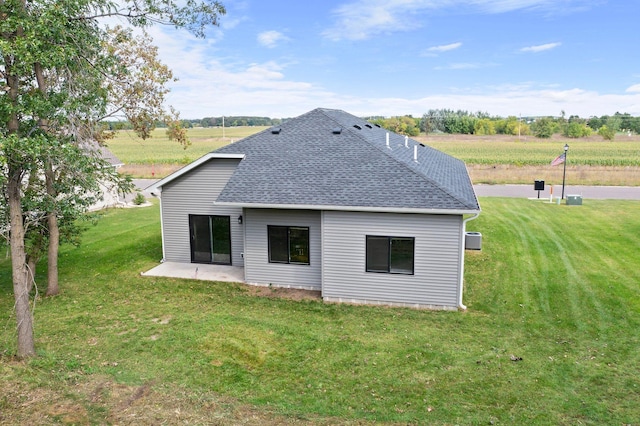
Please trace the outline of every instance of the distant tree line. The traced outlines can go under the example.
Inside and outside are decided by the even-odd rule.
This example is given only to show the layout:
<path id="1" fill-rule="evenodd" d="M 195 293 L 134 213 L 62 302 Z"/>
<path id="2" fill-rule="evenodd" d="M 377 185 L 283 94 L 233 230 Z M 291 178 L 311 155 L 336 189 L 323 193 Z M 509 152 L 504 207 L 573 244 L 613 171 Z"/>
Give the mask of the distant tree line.
<path id="1" fill-rule="evenodd" d="M 517 136 L 522 135 L 533 135 L 540 138 L 549 138 L 555 134 L 561 134 L 566 137 L 573 138 L 585 137 L 595 133 L 607 140 L 612 140 L 617 132 L 624 132 L 640 134 L 640 117 L 634 117 L 627 113 L 618 113 L 585 119 L 574 115 L 566 118 L 563 110 L 560 117 L 522 117 L 510 116 L 506 117 L 492 116 L 485 112 L 471 112 L 463 110 L 439 109 L 431 109 L 419 119 L 410 115 L 389 117 L 376 116 L 364 117 L 366 120 L 396 133 L 411 136 L 417 136 L 421 133 L 436 133 L 482 135 L 491 135 L 500 134 Z M 251 126 L 268 126 L 279 125 L 288 119 L 277 119 L 266 117 L 244 116 L 224 116 L 224 127 Z M 222 127 L 223 117 L 206 117 L 201 119 L 182 120 L 182 126 L 186 128 L 197 127 Z M 105 122 L 106 130 L 125 130 L 133 128 L 131 123 L 124 121 Z M 166 124 L 159 122 L 155 126 L 161 128 Z"/>
<path id="2" fill-rule="evenodd" d="M 382 117 L 366 117 L 369 121 L 394 132 L 411 136 L 417 136 L 422 132 L 427 134 L 432 133 L 487 135 L 503 134 L 510 135 L 533 135 L 540 138 L 549 138 L 555 134 L 561 134 L 566 137 L 573 138 L 587 137 L 595 133 L 608 140 L 612 140 L 617 132 L 640 134 L 640 117 L 635 117 L 628 114 L 617 113 L 612 116 L 607 115 L 585 119 L 578 116 L 571 116 L 567 119 L 563 110 L 560 117 L 522 117 L 510 116 L 506 117 L 492 116 L 485 112 L 471 112 L 462 110 L 440 109 L 431 109 L 419 119 L 409 115 L 386 118 Z"/>
<path id="3" fill-rule="evenodd" d="M 201 127 L 222 127 L 224 122 L 224 127 L 255 126 L 271 126 L 281 124 L 283 120 L 266 117 L 244 116 L 226 116 L 224 117 L 207 117 L 200 119 L 185 119 L 181 120 L 182 127 L 186 128 Z M 105 123 L 108 130 L 130 130 L 132 127 L 131 123 L 124 121 L 113 121 Z M 157 122 L 156 127 L 161 128 L 165 126 L 165 123 Z"/>

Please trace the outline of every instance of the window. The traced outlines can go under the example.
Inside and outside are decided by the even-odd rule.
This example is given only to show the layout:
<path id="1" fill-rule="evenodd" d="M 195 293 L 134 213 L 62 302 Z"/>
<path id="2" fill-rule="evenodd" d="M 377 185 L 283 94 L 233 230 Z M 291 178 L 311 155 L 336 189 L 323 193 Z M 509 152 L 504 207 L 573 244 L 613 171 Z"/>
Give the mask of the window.
<path id="1" fill-rule="evenodd" d="M 269 258 L 269 263 L 309 264 L 309 227 L 268 226 Z"/>
<path id="2" fill-rule="evenodd" d="M 366 236 L 366 272 L 376 272 L 414 275 L 414 251 L 415 239 L 411 237 Z"/>

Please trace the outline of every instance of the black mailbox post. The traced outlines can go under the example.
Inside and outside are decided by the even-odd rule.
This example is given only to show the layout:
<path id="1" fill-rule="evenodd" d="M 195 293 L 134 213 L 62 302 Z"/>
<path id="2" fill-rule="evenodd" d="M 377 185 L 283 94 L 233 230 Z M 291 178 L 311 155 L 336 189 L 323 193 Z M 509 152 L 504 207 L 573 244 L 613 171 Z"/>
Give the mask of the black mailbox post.
<path id="1" fill-rule="evenodd" d="M 544 190 L 545 182 L 544 180 L 535 180 L 534 183 L 534 190 L 538 191 L 538 198 L 540 198 L 540 191 L 542 191 Z"/>

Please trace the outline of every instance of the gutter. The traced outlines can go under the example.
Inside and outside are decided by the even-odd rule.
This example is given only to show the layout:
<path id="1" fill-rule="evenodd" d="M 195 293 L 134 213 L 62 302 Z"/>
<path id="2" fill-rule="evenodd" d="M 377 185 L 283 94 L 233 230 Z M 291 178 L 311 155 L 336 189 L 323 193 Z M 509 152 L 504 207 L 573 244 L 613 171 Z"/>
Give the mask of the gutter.
<path id="1" fill-rule="evenodd" d="M 320 205 L 304 204 L 280 204 L 258 203 L 235 202 L 219 201 L 214 201 L 214 205 L 218 206 L 250 208 L 259 209 L 274 209 L 297 210 L 314 210 L 337 211 L 369 212 L 384 213 L 404 213 L 427 214 L 458 215 L 470 214 L 479 215 L 479 211 L 475 209 L 437 209 L 415 208 L 387 207 L 353 206 Z"/>
<path id="2" fill-rule="evenodd" d="M 459 296 L 458 307 L 464 310 L 468 309 L 463 303 L 464 274 L 464 269 L 465 245 L 466 227 L 466 223 L 477 218 L 481 214 L 478 212 L 472 216 L 468 218 L 463 220 L 462 224 L 461 239 L 460 247 L 461 253 L 460 257 L 459 284 Z"/>

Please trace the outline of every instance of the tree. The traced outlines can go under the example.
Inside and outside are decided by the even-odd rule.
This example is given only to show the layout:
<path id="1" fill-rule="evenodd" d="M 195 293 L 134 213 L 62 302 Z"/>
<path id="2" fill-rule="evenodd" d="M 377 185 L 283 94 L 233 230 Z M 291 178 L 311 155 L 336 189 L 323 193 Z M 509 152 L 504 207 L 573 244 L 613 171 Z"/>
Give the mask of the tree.
<path id="1" fill-rule="evenodd" d="M 531 126 L 531 130 L 536 137 L 541 138 L 549 138 L 555 133 L 556 125 L 552 119 L 548 117 L 544 117 L 536 120 Z"/>
<path id="2" fill-rule="evenodd" d="M 384 128 L 399 134 L 411 136 L 418 136 L 420 131 L 419 125 L 419 121 L 411 116 L 407 115 L 408 116 L 399 116 L 387 118 L 379 118 L 372 120 L 372 123 L 377 124 Z"/>
<path id="3" fill-rule="evenodd" d="M 562 132 L 563 136 L 571 138 L 575 138 L 586 137 L 591 135 L 591 130 L 584 122 L 576 121 L 569 121 L 563 128 Z"/>
<path id="4" fill-rule="evenodd" d="M 614 129 L 610 128 L 606 125 L 602 125 L 599 129 L 597 134 L 604 138 L 602 139 L 608 140 L 610 141 L 614 139 L 616 132 Z"/>
<path id="5" fill-rule="evenodd" d="M 127 118 L 140 136 L 148 137 L 159 120 L 173 120 L 169 129 L 182 143 L 187 142 L 176 118 L 165 113 L 162 104 L 167 74 L 157 63 L 153 49 L 137 50 L 131 32 L 121 29 L 108 30 L 99 20 L 117 16 L 134 26 L 143 28 L 155 24 L 166 24 L 187 29 L 202 38 L 206 25 L 217 25 L 219 16 L 226 11 L 217 1 L 126 0 L 116 3 L 93 0 L 30 1 L 22 0 L 0 0 L 0 76 L 4 81 L 0 96 L 0 150 L 2 195 L 6 205 L 17 328 L 17 356 L 27 357 L 35 354 L 32 316 L 29 299 L 29 284 L 33 278 L 27 264 L 27 241 L 36 236 L 34 224 L 43 224 L 46 215 L 46 227 L 40 227 L 48 241 L 49 258 L 57 260 L 57 247 L 60 234 L 60 223 L 75 215 L 71 194 L 81 188 L 88 192 L 104 170 L 97 156 L 87 153 L 86 144 L 92 141 L 104 142 L 106 135 L 100 121 L 120 114 Z M 90 180 L 79 180 L 70 171 L 77 164 L 79 152 L 87 160 L 85 171 Z"/>
<path id="6" fill-rule="evenodd" d="M 496 130 L 493 121 L 487 118 L 480 118 L 475 123 L 474 130 L 474 134 L 479 135 L 492 135 L 496 134 Z"/>

